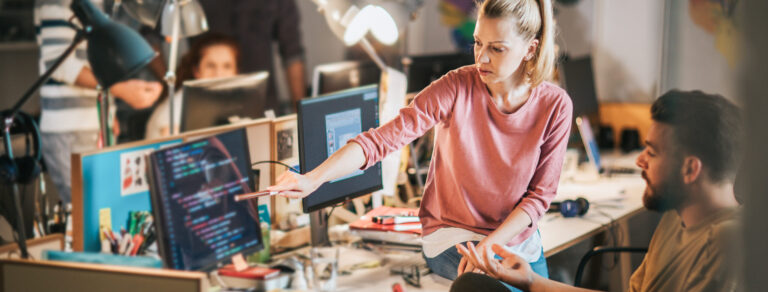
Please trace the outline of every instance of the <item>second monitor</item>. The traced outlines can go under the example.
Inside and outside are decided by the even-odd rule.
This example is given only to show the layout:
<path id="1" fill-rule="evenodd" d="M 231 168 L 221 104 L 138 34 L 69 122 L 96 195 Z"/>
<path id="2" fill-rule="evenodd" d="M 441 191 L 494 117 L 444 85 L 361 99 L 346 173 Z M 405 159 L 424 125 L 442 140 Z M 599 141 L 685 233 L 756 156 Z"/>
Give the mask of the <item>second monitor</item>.
<path id="1" fill-rule="evenodd" d="M 299 103 L 298 112 L 300 166 L 302 173 L 306 173 L 317 167 L 332 154 L 346 144 L 348 140 L 369 129 L 378 127 L 378 86 L 372 85 L 339 92 L 311 99 L 304 99 Z M 303 211 L 308 213 L 382 188 L 382 175 L 381 162 L 363 171 L 359 170 L 345 177 L 325 183 L 310 195 L 303 199 Z"/>
<path id="2" fill-rule="evenodd" d="M 377 65 L 373 62 L 355 61 L 340 62 L 320 65 L 316 67 L 313 74 L 312 87 L 312 96 L 317 96 L 322 94 L 326 94 L 342 90 L 373 84 L 378 84 L 381 76 L 381 71 Z"/>
<path id="3" fill-rule="evenodd" d="M 277 105 L 272 103 L 268 95 L 269 77 L 268 72 L 259 72 L 251 74 L 241 75 L 233 77 L 188 81 L 184 83 L 181 122 L 181 132 L 228 124 L 240 119 L 256 119 L 265 117 L 264 111 L 270 109 L 277 110 Z"/>
<path id="4" fill-rule="evenodd" d="M 428 86 L 432 82 L 442 77 L 450 71 L 466 65 L 474 64 L 474 56 L 470 54 L 460 53 L 451 53 L 453 54 L 430 55 L 424 55 L 404 57 L 402 61 L 408 78 L 407 92 L 412 93 L 419 92 Z"/>

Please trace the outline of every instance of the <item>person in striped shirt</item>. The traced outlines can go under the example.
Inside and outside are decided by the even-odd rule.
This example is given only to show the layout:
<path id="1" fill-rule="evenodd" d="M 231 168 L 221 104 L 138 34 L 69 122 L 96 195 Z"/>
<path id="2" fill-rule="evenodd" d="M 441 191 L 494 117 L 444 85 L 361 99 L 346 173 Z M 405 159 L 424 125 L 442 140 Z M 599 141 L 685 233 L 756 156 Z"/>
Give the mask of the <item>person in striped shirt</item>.
<path id="1" fill-rule="evenodd" d="M 61 200 L 67 203 L 71 201 L 70 186 L 71 188 L 70 159 L 71 153 L 82 152 L 97 147 L 99 123 L 96 102 L 97 93 L 95 89 L 98 84 L 89 66 L 86 53 L 87 43 L 83 41 L 52 75 L 50 80 L 40 88 L 41 110 L 40 124 L 42 153 L 48 172 L 58 191 Z M 40 59 L 39 64 L 41 74 L 51 67 L 72 42 L 76 33 L 69 21 L 74 16 L 70 8 L 71 0 L 35 0 L 34 20 L 37 31 L 37 41 L 40 48 Z M 114 85 L 109 89 L 111 94 L 135 108 L 140 109 L 152 106 L 162 92 L 162 85 L 158 82 L 150 82 L 139 80 L 127 80 Z M 96 7 L 103 7 L 102 0 L 91 0 Z"/>

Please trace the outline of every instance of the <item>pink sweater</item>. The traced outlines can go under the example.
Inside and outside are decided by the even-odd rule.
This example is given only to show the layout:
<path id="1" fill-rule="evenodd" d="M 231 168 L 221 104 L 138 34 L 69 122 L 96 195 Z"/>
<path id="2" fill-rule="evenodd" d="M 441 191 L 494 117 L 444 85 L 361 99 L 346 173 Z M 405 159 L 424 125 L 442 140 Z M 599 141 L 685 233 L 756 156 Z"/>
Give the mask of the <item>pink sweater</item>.
<path id="1" fill-rule="evenodd" d="M 388 154 L 421 136 L 435 126 L 435 144 L 419 215 L 425 236 L 443 227 L 456 227 L 487 235 L 495 230 L 515 208 L 520 208 L 531 217 L 533 224 L 511 240 L 507 245 L 516 245 L 528 238 L 537 228 L 538 219 L 545 213 L 556 193 L 572 119 L 572 102 L 563 89 L 546 82 L 533 89 L 530 98 L 515 113 L 503 114 L 494 104 L 486 87 L 473 66 L 466 66 L 450 72 L 420 92 L 409 106 L 402 109 L 397 117 L 379 128 L 362 133 L 352 140 L 362 146 L 366 159 L 363 169 L 370 167 Z"/>

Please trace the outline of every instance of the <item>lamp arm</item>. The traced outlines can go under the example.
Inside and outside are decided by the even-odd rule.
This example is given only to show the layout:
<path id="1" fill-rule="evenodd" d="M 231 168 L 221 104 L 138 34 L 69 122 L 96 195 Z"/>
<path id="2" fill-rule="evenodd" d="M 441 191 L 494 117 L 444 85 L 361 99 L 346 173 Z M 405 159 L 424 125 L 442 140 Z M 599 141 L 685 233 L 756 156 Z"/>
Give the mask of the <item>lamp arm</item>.
<path id="1" fill-rule="evenodd" d="M 36 92 L 44 83 L 48 81 L 53 73 L 75 49 L 81 42 L 85 40 L 86 34 L 84 30 L 77 29 L 77 31 L 73 41 L 70 45 L 65 51 L 47 71 L 39 78 L 36 81 L 24 94 L 21 99 L 18 100 L 11 110 L 9 117 L 14 117 L 18 112 L 25 102 L 27 102 L 34 92 Z"/>
<path id="2" fill-rule="evenodd" d="M 362 48 L 383 72 L 385 72 L 387 67 L 387 66 L 375 51 L 375 50 L 365 37 L 363 37 L 359 42 Z"/>
<path id="3" fill-rule="evenodd" d="M 169 132 L 171 136 L 177 134 L 175 128 L 176 128 L 174 115 L 175 99 L 175 88 L 177 76 L 175 74 L 177 63 L 180 28 L 180 8 L 178 0 L 171 0 L 174 6 L 172 18 L 172 28 L 170 54 L 168 70 L 164 79 L 165 79 L 168 88 L 169 108 Z"/>

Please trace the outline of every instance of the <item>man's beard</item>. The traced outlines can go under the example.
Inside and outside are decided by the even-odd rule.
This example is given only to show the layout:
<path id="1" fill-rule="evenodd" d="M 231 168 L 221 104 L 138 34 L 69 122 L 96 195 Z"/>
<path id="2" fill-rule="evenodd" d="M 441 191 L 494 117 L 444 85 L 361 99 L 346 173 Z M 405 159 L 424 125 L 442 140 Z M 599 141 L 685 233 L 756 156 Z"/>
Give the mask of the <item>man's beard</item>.
<path id="1" fill-rule="evenodd" d="M 686 198 L 682 175 L 676 171 L 671 171 L 666 177 L 665 181 L 655 182 L 649 181 L 644 171 L 642 175 L 646 181 L 647 185 L 643 195 L 643 204 L 648 210 L 662 212 L 681 207 Z"/>

